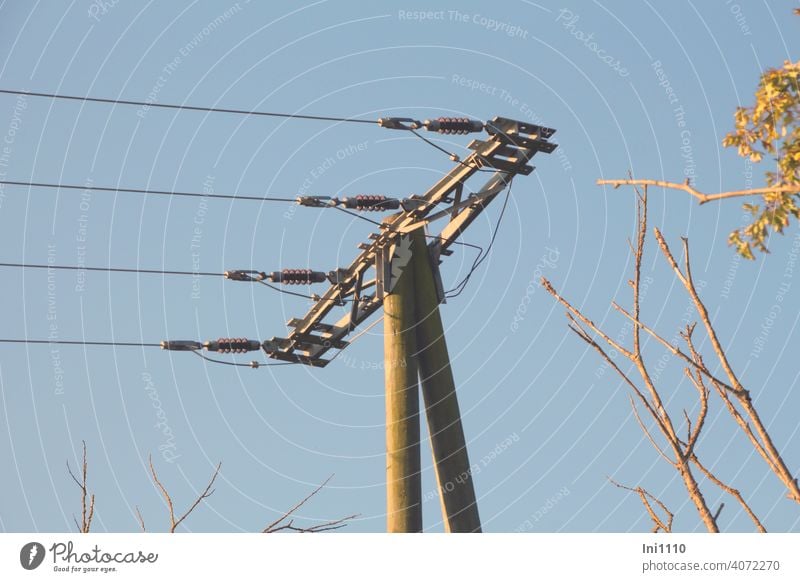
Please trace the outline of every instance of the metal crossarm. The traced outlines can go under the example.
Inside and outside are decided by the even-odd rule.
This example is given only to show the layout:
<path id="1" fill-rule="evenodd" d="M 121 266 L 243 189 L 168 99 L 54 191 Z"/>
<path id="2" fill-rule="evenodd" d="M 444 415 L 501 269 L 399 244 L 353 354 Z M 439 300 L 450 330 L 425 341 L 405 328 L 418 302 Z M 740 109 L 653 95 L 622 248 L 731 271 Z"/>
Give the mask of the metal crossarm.
<path id="1" fill-rule="evenodd" d="M 292 329 L 286 338 L 276 337 L 263 343 L 264 352 L 271 358 L 321 367 L 330 362 L 322 356 L 332 348 L 341 349 L 348 344 L 344 338 L 382 306 L 384 295 L 391 290 L 391 274 L 387 271 L 393 252 L 409 232 L 440 218 L 450 218 L 438 235 L 428 235 L 430 252 L 436 267 L 441 257 L 452 253 L 449 248 L 478 216 L 508 185 L 516 174 L 528 175 L 535 169 L 527 163 L 538 152 L 551 153 L 558 145 L 547 140 L 556 130 L 496 116 L 484 125 L 489 139 L 472 141 L 468 146 L 472 153 L 452 169 L 422 196 L 411 196 L 416 204 L 401 206 L 402 210 L 385 218 L 380 225 L 380 232 L 370 235 L 370 242 L 359 244 L 361 252 L 347 269 L 340 269 L 334 282 L 303 317 L 290 320 L 287 324 Z M 494 171 L 479 191 L 469 197 L 464 194 L 464 183 L 479 171 Z M 353 298 L 343 317 L 332 323 L 325 321 L 336 306 L 343 306 L 346 298 Z M 364 277 L 371 268 L 375 270 L 375 277 L 371 279 Z M 374 287 L 375 291 L 369 295 L 364 291 Z M 452 204 L 447 209 L 437 208 L 444 204 Z"/>

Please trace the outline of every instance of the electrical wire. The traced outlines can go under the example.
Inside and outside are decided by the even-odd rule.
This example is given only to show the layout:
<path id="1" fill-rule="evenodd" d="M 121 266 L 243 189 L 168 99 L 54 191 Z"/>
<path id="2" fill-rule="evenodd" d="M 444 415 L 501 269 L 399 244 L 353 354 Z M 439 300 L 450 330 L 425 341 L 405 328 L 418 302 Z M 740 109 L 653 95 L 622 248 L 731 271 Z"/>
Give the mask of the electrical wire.
<path id="1" fill-rule="evenodd" d="M 235 114 L 310 120 L 378 124 L 378 120 L 369 120 L 346 117 L 322 116 L 246 110 L 212 107 L 207 107 L 158 103 L 152 103 L 128 100 L 88 97 L 4 89 L 0 89 L 1 94 L 41 97 L 55 99 L 122 105 L 131 105 L 156 108 Z"/>
<path id="2" fill-rule="evenodd" d="M 296 202 L 294 198 L 259 197 L 167 191 L 139 189 L 100 187 L 87 187 L 71 185 L 0 180 L 0 184 L 40 187 L 74 189 L 87 189 L 101 191 L 113 191 L 199 197 L 211 197 L 231 199 L 243 199 L 263 201 Z M 142 274 L 209 276 L 223 277 L 224 273 L 168 270 L 107 267 L 89 267 L 23 263 L 13 263 L 1 262 L 0 267 L 86 271 L 103 272 L 118 272 Z M 455 287 L 447 292 L 447 298 L 459 296 L 461 289 L 454 295 L 448 295 L 466 284 L 474 271 L 485 259 L 484 249 L 478 245 L 454 240 L 454 244 L 478 249 L 479 254 L 467 276 Z M 384 227 L 382 223 L 344 208 L 333 206 L 325 208 L 334 208 L 339 211 L 379 227 Z M 314 300 L 315 296 L 294 292 L 279 288 L 262 281 L 256 281 L 275 291 L 297 297 Z M 504 213 L 510 192 L 509 188 L 500 217 L 501 221 Z M 425 234 L 426 238 L 439 240 L 437 236 Z M 354 301 L 351 299 L 340 299 L 344 303 Z M 497 233 L 497 228 L 492 236 L 492 244 Z"/>
<path id="3" fill-rule="evenodd" d="M 111 267 L 88 267 L 57 265 L 41 264 L 19 263 L 9 263 L 1 262 L 0 267 L 65 270 L 91 271 L 108 272 L 119 272 L 145 274 L 180 275 L 207 276 L 214 276 L 223 277 L 225 273 L 200 272 L 147 269 L 119 268 Z"/>
<path id="4" fill-rule="evenodd" d="M 458 155 L 443 148 L 416 131 L 410 128 L 410 132 L 427 144 L 444 153 L 453 161 L 464 167 L 470 167 L 469 165 L 462 161 Z M 475 155 L 481 159 L 490 168 L 475 168 L 479 172 L 489 172 L 493 173 L 497 172 L 509 174 L 512 173 L 510 171 L 497 168 L 492 165 L 490 160 L 483 156 L 476 153 Z"/>
<path id="5" fill-rule="evenodd" d="M 191 350 L 191 352 L 204 360 L 214 363 L 222 364 L 240 367 L 246 367 L 256 369 L 256 368 L 274 366 L 296 365 L 300 362 L 281 362 L 267 363 L 255 361 L 252 363 L 248 363 L 234 362 L 212 358 L 204 355 L 198 350 Z M 257 365 L 253 365 L 254 362 Z"/>
<path id="6" fill-rule="evenodd" d="M 369 120 L 346 117 L 322 116 L 183 105 L 144 102 L 129 100 L 111 99 L 0 89 L 0 94 L 19 95 L 76 101 L 182 110 L 323 121 L 378 124 L 378 120 Z M 297 202 L 296 198 L 291 197 L 259 196 L 173 191 L 138 188 L 107 187 L 86 185 L 0 180 L 0 184 L 40 188 L 50 188 L 105 192 L 121 192 L 173 196 L 247 200 L 265 202 Z M 224 276 L 224 273 L 104 267 L 89 267 L 17 263 L 0 263 L 2 267 L 137 273 L 144 274 L 209 276 Z M 490 253 L 502 222 L 511 193 L 511 181 L 508 181 L 509 188 L 488 247 L 484 249 L 477 245 L 457 241 L 453 243 L 478 249 L 478 254 L 466 276 L 452 289 L 444 294 L 449 298 L 457 297 L 462 293 L 474 273 Z M 80 345 L 87 346 L 142 347 L 161 347 L 161 343 L 63 340 L 0 339 L 0 343 Z M 255 361 L 248 364 L 215 359 L 204 355 L 198 350 L 191 350 L 195 355 L 209 362 L 245 367 L 295 365 L 295 362 L 260 363 Z M 411 133 L 429 145 L 463 166 L 470 167 L 457 156 L 412 129 Z M 258 279 L 258 282 L 273 290 L 290 295 L 313 300 L 319 297 L 281 289 Z M 337 210 L 380 227 L 382 223 L 334 205 Z M 495 169 L 485 157 L 479 156 L 490 168 L 476 168 L 477 171 L 511 173 L 506 170 Z M 353 343 L 378 323 L 378 319 L 354 337 L 348 345 Z M 335 360 L 344 349 L 338 351 L 330 361 Z M 439 237 L 425 234 L 427 238 L 439 239 Z M 340 298 L 337 302 L 356 301 Z"/>
<path id="7" fill-rule="evenodd" d="M 20 339 L 0 339 L 0 343 L 38 344 L 51 344 L 74 345 L 99 346 L 112 346 L 135 347 L 161 347 L 160 343 L 119 342 L 107 341 L 93 341 L 71 340 L 42 340 Z"/>
<path id="8" fill-rule="evenodd" d="M 259 283 L 275 291 L 302 298 L 308 299 L 314 301 L 318 301 L 322 299 L 318 296 L 314 296 L 301 293 L 293 291 L 282 289 L 266 282 L 261 280 L 256 280 L 253 282 Z M 332 300 L 338 303 L 346 303 L 356 301 L 354 299 L 339 298 L 341 299 Z"/>
<path id="9" fill-rule="evenodd" d="M 479 253 L 466 276 L 453 288 L 445 292 L 445 297 L 449 299 L 457 297 L 462 293 L 471 277 L 480 265 L 488 256 L 491 250 L 500 227 L 511 192 L 510 188 L 507 192 L 501 212 L 488 246 L 484 252 Z"/>
<path id="10" fill-rule="evenodd" d="M 410 129 L 409 131 L 424 142 L 438 150 L 442 152 L 455 161 L 459 161 L 460 159 L 457 155 L 439 146 L 439 145 L 428 139 L 413 129 Z"/>
<path id="11" fill-rule="evenodd" d="M 472 266 L 467 274 L 454 288 L 449 290 L 444 294 L 447 299 L 458 297 L 462 293 L 473 274 L 490 253 L 494 243 L 504 216 L 511 194 L 511 186 L 513 182 L 513 177 L 508 183 L 508 187 L 501 211 L 489 244 L 484 252 L 482 251 L 475 260 Z"/>
<path id="12" fill-rule="evenodd" d="M 379 227 L 387 226 L 379 222 L 374 220 L 367 217 L 338 206 L 331 206 L 327 208 L 333 208 L 351 216 L 368 222 Z M 389 226 L 390 230 L 393 227 Z"/>
<path id="13" fill-rule="evenodd" d="M 126 192 L 140 194 L 148 194 L 187 197 L 213 198 L 222 199 L 245 200 L 264 202 L 287 202 L 296 203 L 296 198 L 284 197 L 259 196 L 245 195 L 224 194 L 189 192 L 148 189 L 139 189 L 118 187 L 84 186 L 67 184 L 35 182 L 0 180 L 0 184 L 16 186 L 47 188 L 66 189 L 89 191 L 112 192 Z"/>
<path id="14" fill-rule="evenodd" d="M 120 342 L 106 341 L 57 340 L 6 339 L 0 339 L 0 343 L 33 344 L 49 344 L 72 345 L 95 346 L 134 347 L 161 347 L 161 343 Z M 267 363 L 257 362 L 257 366 L 254 366 L 250 363 L 246 364 L 242 363 L 219 360 L 205 356 L 197 350 L 190 350 L 196 355 L 210 362 L 219 363 L 228 365 L 250 367 L 250 368 L 270 366 L 292 365 L 296 365 L 298 362 L 283 362 Z"/>
<path id="15" fill-rule="evenodd" d="M 208 276 L 225 277 L 224 273 L 184 271 L 147 269 L 118 268 L 108 267 L 88 267 L 40 264 L 16 263 L 10 263 L 0 262 L 0 267 L 45 269 L 87 271 L 104 272 L 118 272 L 144 274 L 179 275 L 204 276 Z M 316 300 L 314 296 L 300 293 L 283 289 L 260 280 L 252 279 L 252 282 L 260 283 L 275 291 L 286 294 L 307 299 Z M 354 299 L 341 299 L 342 303 L 352 302 Z"/>

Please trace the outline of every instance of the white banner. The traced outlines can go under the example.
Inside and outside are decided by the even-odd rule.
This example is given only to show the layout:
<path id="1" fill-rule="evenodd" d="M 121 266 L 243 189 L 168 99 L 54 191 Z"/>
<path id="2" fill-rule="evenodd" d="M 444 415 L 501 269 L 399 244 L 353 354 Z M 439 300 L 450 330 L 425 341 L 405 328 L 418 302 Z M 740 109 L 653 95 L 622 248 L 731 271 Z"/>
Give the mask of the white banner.
<path id="1" fill-rule="evenodd" d="M 467 535 L 427 534 L 417 535 L 347 534 L 0 534 L 0 580 L 116 580 L 264 580 L 385 581 L 472 580 L 613 580 L 618 581 L 641 580 L 800 581 L 800 534 L 489 534 Z"/>

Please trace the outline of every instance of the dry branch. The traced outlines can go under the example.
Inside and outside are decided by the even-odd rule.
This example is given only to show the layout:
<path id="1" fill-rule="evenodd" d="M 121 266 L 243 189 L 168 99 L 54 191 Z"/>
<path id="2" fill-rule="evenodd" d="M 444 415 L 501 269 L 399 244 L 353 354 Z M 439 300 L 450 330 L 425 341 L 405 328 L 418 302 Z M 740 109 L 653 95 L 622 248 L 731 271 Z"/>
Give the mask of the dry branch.
<path id="1" fill-rule="evenodd" d="M 302 507 L 322 490 L 333 477 L 333 474 L 313 491 L 287 511 L 282 516 L 265 527 L 261 533 L 276 533 L 282 531 L 291 531 L 303 533 L 317 533 L 339 529 L 346 526 L 346 522 L 356 518 L 357 514 L 352 515 L 307 527 L 302 527 L 294 525 L 294 519 L 290 519 L 298 509 Z"/>
<path id="2" fill-rule="evenodd" d="M 643 505 L 654 524 L 654 528 L 652 529 L 652 533 L 656 533 L 660 530 L 668 533 L 672 533 L 672 525 L 674 517 L 673 513 L 669 511 L 665 504 L 659 499 L 640 486 L 633 488 L 621 484 L 608 477 L 609 481 L 617 487 L 622 489 L 637 493 L 639 495 Z M 666 515 L 666 523 L 655 511 L 650 502 L 650 500 L 654 501 Z"/>
<path id="3" fill-rule="evenodd" d="M 708 310 L 699 295 L 692 276 L 688 240 L 682 239 L 684 254 L 681 267 L 660 231 L 654 228 L 654 236 L 668 264 L 689 295 L 703 325 L 726 381 L 711 372 L 693 343 L 694 324 L 686 327 L 680 336 L 688 348 L 686 352 L 678 345 L 674 345 L 640 320 L 639 285 L 647 218 L 647 187 L 652 186 L 683 190 L 703 203 L 724 198 L 780 192 L 798 192 L 798 187 L 767 188 L 707 194 L 698 191 L 687 181 L 681 184 L 654 180 L 636 180 L 632 178 L 625 180 L 598 180 L 598 184 L 614 186 L 629 185 L 635 188 L 637 195 L 637 244 L 628 243 L 634 256 L 634 277 L 629 283 L 633 290 L 633 307 L 630 312 L 612 301 L 612 306 L 633 324 L 633 349 L 627 350 L 613 341 L 587 317 L 557 293 L 550 282 L 543 279 L 542 286 L 566 308 L 571 330 L 597 350 L 642 401 L 675 454 L 675 460 L 667 459 L 680 473 L 689 494 L 709 531 L 718 531 L 716 522 L 722 507 L 711 514 L 689 466 L 694 465 L 712 482 L 736 499 L 753 521 L 759 531 L 766 530 L 738 490 L 722 482 L 699 461 L 695 450 L 708 414 L 709 382 L 722 400 L 726 408 L 758 454 L 765 460 L 769 468 L 787 488 L 789 498 L 800 503 L 800 485 L 786 465 L 754 406 L 749 393 L 736 375 L 711 321 Z M 688 366 L 683 372 L 698 392 L 700 408 L 694 423 L 685 410 L 686 432 L 685 440 L 678 437 L 642 357 L 640 343 L 640 331 L 647 333 Z M 600 347 L 579 322 L 634 364 L 645 386 L 641 390 Z M 634 415 L 642 431 L 661 455 L 666 458 L 666 452 L 660 448 L 640 417 L 632 399 Z"/>
<path id="4" fill-rule="evenodd" d="M 746 502 L 738 490 L 727 485 L 718 478 L 700 462 L 696 455 L 692 454 L 692 461 L 708 479 L 715 483 L 718 487 L 726 492 L 736 499 L 743 508 L 754 523 L 760 533 L 766 533 L 766 529 L 754 512 Z M 724 504 L 722 504 L 715 517 L 717 519 Z"/>
<path id="5" fill-rule="evenodd" d="M 160 481 L 154 468 L 151 455 L 149 458 L 149 464 L 152 477 L 155 483 L 160 490 L 167 504 L 169 514 L 170 526 L 170 533 L 174 533 L 176 529 L 196 508 L 202 501 L 210 496 L 214 491 L 212 487 L 215 480 L 218 475 L 221 468 L 221 461 L 217 466 L 209 482 L 203 492 L 197 497 L 189 508 L 178 518 L 175 517 L 174 504 L 172 499 L 164 485 Z M 140 523 L 144 532 L 144 522 L 139 513 Z"/>
<path id="6" fill-rule="evenodd" d="M 142 533 L 146 533 L 146 529 L 144 519 L 142 515 L 138 506 L 135 506 L 135 509 L 137 517 L 140 527 Z"/>
<path id="7" fill-rule="evenodd" d="M 660 231 L 656 227 L 654 235 L 662 252 L 679 280 L 686 289 L 692 300 L 709 337 L 714 352 L 729 381 L 731 394 L 745 412 L 747 421 L 736 411 L 727 395 L 723 396 L 728 408 L 759 454 L 767 463 L 773 472 L 787 488 L 789 498 L 800 503 L 800 485 L 787 466 L 762 421 L 748 392 L 741 383 L 732 366 L 712 324 L 707 308 L 697 292 L 691 272 L 688 240 L 683 237 L 684 263 L 684 271 L 682 271 Z M 687 340 L 691 345 L 691 337 Z"/>
<path id="8" fill-rule="evenodd" d="M 688 494 L 707 530 L 713 532 L 719 531 L 717 520 L 723 507 L 711 512 L 692 470 L 694 466 L 709 480 L 736 499 L 753 521 L 759 531 L 766 530 L 738 490 L 724 483 L 701 463 L 696 452 L 709 409 L 710 383 L 721 397 L 732 416 L 743 430 L 756 450 L 790 490 L 790 498 L 799 499 L 797 486 L 759 418 L 748 393 L 734 372 L 693 281 L 687 240 L 683 240 L 684 250 L 683 267 L 679 266 L 661 233 L 655 228 L 654 236 L 668 263 L 692 299 L 727 381 L 717 377 L 709 369 L 692 342 L 696 324 L 687 325 L 680 334 L 688 349 L 672 344 L 640 320 L 640 290 L 641 268 L 647 230 L 647 187 L 651 185 L 664 186 L 661 182 L 628 180 L 614 182 L 615 187 L 623 183 L 643 187 L 642 192 L 637 187 L 637 227 L 635 243 L 628 241 L 635 258 L 633 278 L 629 283 L 633 291 L 633 306 L 630 312 L 613 301 L 612 306 L 633 323 L 633 346 L 629 350 L 613 340 L 588 317 L 558 293 L 549 281 L 542 279 L 542 286 L 566 308 L 571 330 L 597 351 L 631 389 L 655 423 L 669 447 L 672 457 L 659 445 L 641 417 L 634 398 L 630 398 L 634 416 L 642 431 L 657 451 L 680 475 Z M 700 408 L 693 420 L 683 409 L 686 426 L 685 438 L 679 436 L 642 355 L 640 331 L 650 335 L 688 366 L 683 371 L 697 392 Z M 632 363 L 638 372 L 643 386 L 639 387 L 596 341 L 595 337 L 600 338 L 614 350 Z M 672 527 L 656 515 L 650 502 L 654 500 L 643 488 L 630 489 L 638 493 L 658 530 L 668 531 Z M 674 186 L 706 198 L 687 184 Z M 745 410 L 742 415 L 734 404 L 735 400 Z"/>
<path id="9" fill-rule="evenodd" d="M 73 518 L 78 531 L 82 533 L 89 533 L 94 513 L 95 495 L 93 494 L 89 495 L 87 485 L 88 468 L 87 457 L 87 450 L 85 441 L 82 441 L 83 450 L 82 463 L 82 479 L 79 481 L 72 471 L 68 461 L 67 462 L 68 473 L 81 491 L 81 512 L 82 518 L 80 524 Z"/>
<path id="10" fill-rule="evenodd" d="M 653 186 L 684 191 L 698 200 L 701 205 L 706 203 L 723 199 L 738 197 L 746 197 L 774 193 L 798 193 L 800 189 L 797 185 L 792 186 L 772 187 L 729 191 L 711 194 L 707 194 L 699 191 L 690 185 L 688 180 L 682 183 L 648 179 L 599 179 L 595 182 L 599 185 L 608 185 L 612 186 L 616 189 L 623 185 L 638 186 Z"/>

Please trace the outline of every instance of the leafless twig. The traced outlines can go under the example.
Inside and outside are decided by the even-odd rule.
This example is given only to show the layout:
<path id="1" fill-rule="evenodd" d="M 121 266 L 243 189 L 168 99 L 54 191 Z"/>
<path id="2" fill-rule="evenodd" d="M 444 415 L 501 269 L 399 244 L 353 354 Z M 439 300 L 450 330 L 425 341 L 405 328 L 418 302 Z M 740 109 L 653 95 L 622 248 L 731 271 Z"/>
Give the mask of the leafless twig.
<path id="1" fill-rule="evenodd" d="M 691 459 L 704 475 L 716 485 L 736 499 L 754 523 L 761 534 L 767 531 L 759 519 L 751 508 L 746 502 L 740 492 L 736 489 L 727 485 L 718 478 L 700 462 L 698 458 L 693 454 Z M 722 505 L 717 512 L 717 518 L 722 508 Z"/>
<path id="2" fill-rule="evenodd" d="M 626 490 L 637 493 L 639 496 L 654 525 L 652 532 L 664 531 L 666 533 L 671 533 L 674 515 L 668 509 L 664 503 L 659 499 L 640 486 L 635 488 L 628 487 L 617 482 L 609 477 L 609 481 L 617 487 Z M 666 515 L 666 520 L 657 514 L 650 502 L 651 500 L 657 504 Z"/>
<path id="3" fill-rule="evenodd" d="M 744 387 L 737 376 L 711 322 L 708 311 L 695 286 L 691 271 L 688 240 L 683 237 L 684 265 L 682 271 L 661 232 L 656 228 L 654 234 L 660 248 L 672 269 L 689 294 L 704 326 L 714 352 L 729 381 L 730 393 L 744 411 L 747 421 L 735 409 L 727 395 L 721 395 L 729 410 L 760 456 L 765 460 L 772 471 L 788 489 L 788 497 L 800 504 L 800 484 L 786 465 L 766 428 L 762 422 L 748 391 Z"/>
<path id="4" fill-rule="evenodd" d="M 89 496 L 87 485 L 88 466 L 87 459 L 87 450 L 85 441 L 82 441 L 83 450 L 82 463 L 82 478 L 80 481 L 72 471 L 68 461 L 67 462 L 68 473 L 81 491 L 81 512 L 82 518 L 80 524 L 74 519 L 78 531 L 82 533 L 89 533 L 94 513 L 95 497 L 93 493 Z"/>
<path id="5" fill-rule="evenodd" d="M 138 506 L 135 506 L 136 516 L 137 514 L 137 519 L 140 525 L 140 528 L 143 533 L 146 533 L 146 529 L 144 519 L 142 515 Z"/>
<path id="6" fill-rule="evenodd" d="M 691 297 L 726 377 L 727 383 L 710 371 L 693 342 L 694 324 L 688 325 L 679 333 L 687 350 L 669 342 L 640 320 L 640 290 L 641 268 L 647 230 L 647 186 L 664 184 L 637 180 L 618 181 L 633 185 L 637 193 L 637 234 L 635 243 L 628 242 L 635 258 L 633 278 L 629 283 L 633 291 L 633 306 L 630 312 L 614 302 L 613 307 L 633 323 L 632 348 L 628 349 L 612 339 L 590 319 L 558 293 L 550 282 L 543 278 L 542 285 L 567 311 L 570 329 L 598 352 L 632 390 L 630 401 L 635 418 L 644 434 L 657 451 L 680 475 L 690 498 L 709 532 L 719 532 L 717 521 L 721 510 L 711 511 L 692 471 L 694 466 L 709 480 L 736 499 L 753 521 L 759 531 L 766 530 L 738 490 L 726 484 L 704 466 L 698 458 L 697 447 L 709 409 L 709 383 L 713 386 L 738 424 L 742 427 L 756 450 L 789 488 L 791 497 L 796 494 L 797 482 L 793 480 L 753 407 L 749 394 L 733 371 L 709 318 L 708 312 L 698 294 L 692 278 L 687 244 L 684 239 L 685 261 L 681 270 L 660 232 L 655 228 L 655 238 L 669 264 Z M 692 419 L 686 410 L 682 411 L 686 426 L 685 437 L 679 435 L 643 358 L 640 335 L 643 331 L 655 339 L 686 364 L 685 375 L 697 391 L 699 407 L 696 417 Z M 641 387 L 619 366 L 599 344 L 594 336 L 600 338 L 618 354 L 631 362 L 640 376 Z M 672 526 L 655 517 L 649 494 L 642 488 L 626 488 L 639 494 L 658 530 L 668 531 Z M 636 401 L 640 402 L 654 422 L 667 446 L 661 447 L 640 416 Z M 739 413 L 733 401 L 740 404 L 745 412 Z M 692 189 L 686 183 L 681 189 Z"/>
<path id="7" fill-rule="evenodd" d="M 160 490 L 167 504 L 169 513 L 170 525 L 170 533 L 174 533 L 176 529 L 195 509 L 202 501 L 210 496 L 214 491 L 212 487 L 217 476 L 221 468 L 221 461 L 217 466 L 208 484 L 204 490 L 194 501 L 182 516 L 176 519 L 173 501 L 167 490 L 158 477 L 152 462 L 152 456 L 149 456 L 149 463 L 151 474 L 154 481 Z M 142 529 L 144 530 L 143 520 L 141 520 Z"/>
<path id="8" fill-rule="evenodd" d="M 623 185 L 640 186 L 653 186 L 684 191 L 698 200 L 701 205 L 706 203 L 723 199 L 738 197 L 744 197 L 774 193 L 797 193 L 800 189 L 797 185 L 792 186 L 772 187 L 730 191 L 711 194 L 706 194 L 699 191 L 690 185 L 688 179 L 682 183 L 648 179 L 598 179 L 596 183 L 599 185 L 609 185 L 614 187 L 615 189 Z"/>
<path id="9" fill-rule="evenodd" d="M 709 532 L 719 532 L 718 526 L 692 471 L 689 458 L 703 424 L 707 407 L 707 391 L 701 391 L 701 412 L 695 424 L 696 434 L 690 434 L 686 443 L 679 437 L 671 417 L 664 404 L 660 394 L 642 356 L 640 332 L 640 326 L 633 325 L 633 347 L 629 350 L 615 342 L 557 292 L 549 281 L 542 279 L 542 286 L 558 301 L 567 308 L 567 315 L 572 323 L 571 327 L 583 340 L 596 349 L 630 387 L 637 398 L 654 421 L 671 452 L 672 458 L 658 445 L 640 417 L 635 402 L 631 400 L 634 415 L 644 434 L 659 453 L 680 474 L 689 496 Z M 636 244 L 629 244 L 634 253 L 634 273 L 630 284 L 633 296 L 632 321 L 639 321 L 641 271 L 647 228 L 647 187 L 641 192 L 637 189 L 637 221 Z M 643 383 L 643 388 L 638 387 L 605 352 L 589 334 L 577 323 L 581 322 L 634 365 Z"/>
<path id="10" fill-rule="evenodd" d="M 294 525 L 294 520 L 292 517 L 296 511 L 302 507 L 320 491 L 322 490 L 333 477 L 333 474 L 313 491 L 287 511 L 278 519 L 266 526 L 261 533 L 276 533 L 282 531 L 291 531 L 305 533 L 315 533 L 339 529 L 346 526 L 347 522 L 359 516 L 356 514 L 307 527 L 301 527 Z"/>

